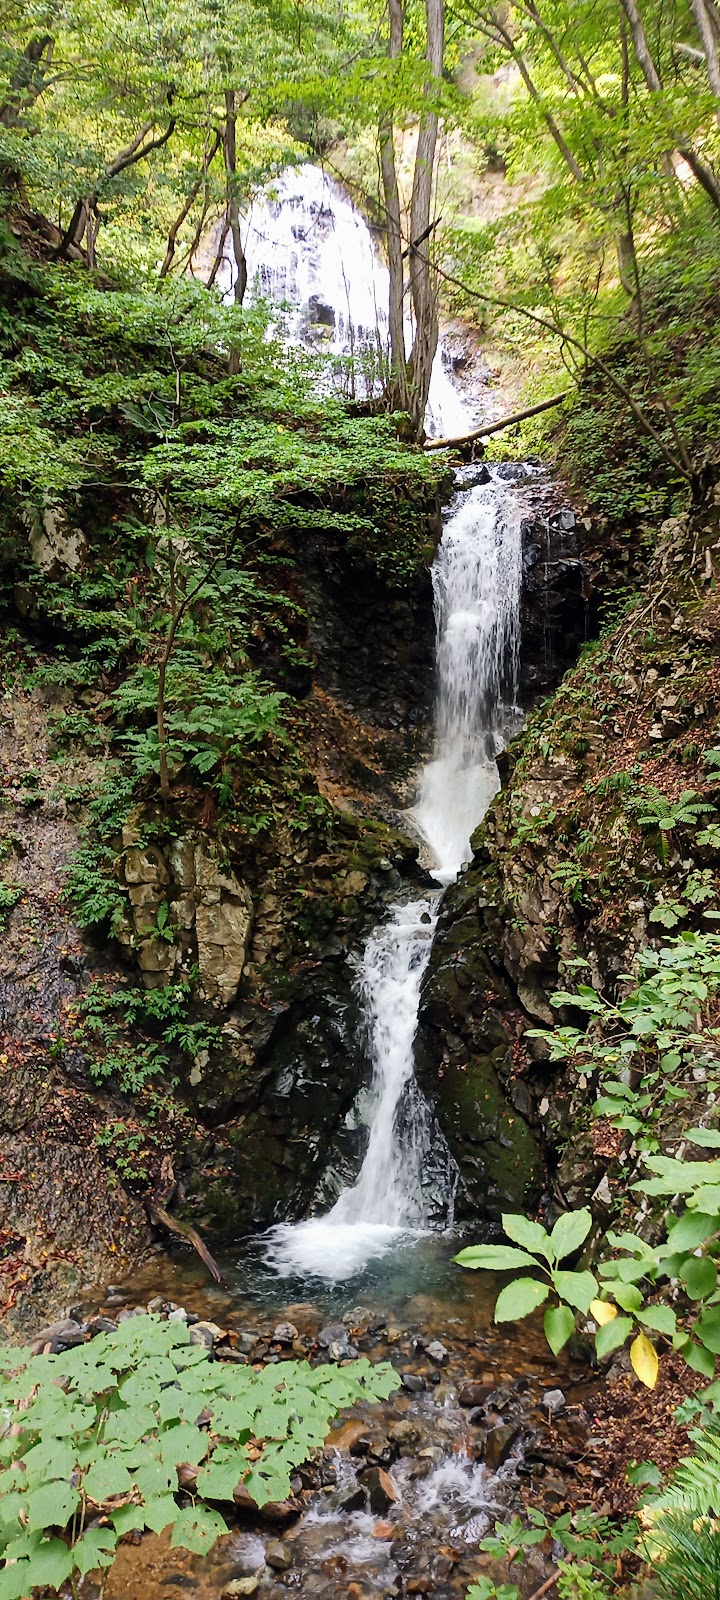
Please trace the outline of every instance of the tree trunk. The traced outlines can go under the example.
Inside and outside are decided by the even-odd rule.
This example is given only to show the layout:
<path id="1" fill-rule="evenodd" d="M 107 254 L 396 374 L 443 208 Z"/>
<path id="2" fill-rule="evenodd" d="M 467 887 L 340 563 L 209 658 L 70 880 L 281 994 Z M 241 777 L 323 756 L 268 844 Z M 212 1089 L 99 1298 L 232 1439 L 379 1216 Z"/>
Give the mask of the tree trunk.
<path id="1" fill-rule="evenodd" d="M 620 0 L 629 22 L 636 56 L 649 90 L 654 93 L 662 92 L 662 84 L 659 73 L 649 48 L 641 15 L 636 0 Z M 716 209 L 720 211 L 720 184 L 712 169 L 702 162 L 693 149 L 685 142 L 678 141 L 678 150 Z"/>
<path id="2" fill-rule="evenodd" d="M 720 60 L 718 56 L 718 45 L 713 25 L 704 0 L 690 0 L 691 9 L 696 22 L 703 47 L 711 90 L 719 104 L 716 116 L 720 126 Z"/>
<path id="3" fill-rule="evenodd" d="M 236 304 L 242 304 L 247 286 L 247 265 L 241 239 L 237 190 L 236 165 L 236 93 L 233 89 L 225 92 L 226 116 L 225 141 L 225 159 L 227 186 L 229 227 L 232 239 L 236 265 L 236 274 L 234 284 L 234 299 Z"/>
<path id="4" fill-rule="evenodd" d="M 426 251 L 419 253 L 413 246 L 429 234 L 438 123 L 438 111 L 432 110 L 422 114 L 418 136 L 411 205 L 411 240 L 409 253 L 412 297 L 416 327 L 410 364 L 411 378 L 411 417 L 416 433 L 421 433 L 430 383 L 430 377 L 438 339 L 437 283 Z M 426 0 L 427 30 L 427 60 L 430 71 L 427 91 L 433 93 L 442 76 L 444 53 L 444 32 L 445 10 L 444 0 Z"/>
<path id="5" fill-rule="evenodd" d="M 392 115 L 388 113 L 381 121 L 379 133 L 381 172 L 385 206 L 387 247 L 389 274 L 389 328 L 391 369 L 389 387 L 389 399 L 392 409 L 408 411 L 409 399 L 404 323 L 404 278 L 401 210 L 394 147 L 394 132 Z M 401 0 L 389 0 L 390 37 L 389 52 L 391 60 L 398 60 L 402 52 L 404 18 Z"/>
<path id="6" fill-rule="evenodd" d="M 209 150 L 206 143 L 203 159 L 202 171 L 193 185 L 180 212 L 169 230 L 165 257 L 161 266 L 159 275 L 162 279 L 167 275 L 173 260 L 179 231 L 188 216 L 204 182 L 207 178 L 209 168 L 220 146 L 222 134 L 216 133 Z"/>

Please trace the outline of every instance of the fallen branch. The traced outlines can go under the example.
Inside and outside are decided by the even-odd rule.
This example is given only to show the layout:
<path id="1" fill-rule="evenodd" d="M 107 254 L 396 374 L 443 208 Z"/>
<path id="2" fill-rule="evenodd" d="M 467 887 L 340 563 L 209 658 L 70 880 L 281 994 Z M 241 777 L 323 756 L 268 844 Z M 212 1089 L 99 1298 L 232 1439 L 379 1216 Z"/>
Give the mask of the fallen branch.
<path id="1" fill-rule="evenodd" d="M 163 1227 L 168 1231 L 184 1239 L 192 1245 L 216 1282 L 227 1288 L 227 1282 L 220 1269 L 195 1228 L 188 1224 L 172 1218 L 165 1208 L 148 1198 L 146 1206 L 150 1220 L 154 1225 Z"/>
<path id="2" fill-rule="evenodd" d="M 424 447 L 426 451 L 463 447 L 479 439 L 500 431 L 559 404 L 570 394 L 571 390 L 565 390 L 524 410 L 514 413 L 498 421 L 483 426 L 465 435 L 453 438 L 431 439 L 426 441 Z"/>
<path id="3" fill-rule="evenodd" d="M 145 1196 L 145 1205 L 151 1224 L 163 1227 L 168 1231 L 185 1240 L 193 1246 L 215 1281 L 224 1287 L 228 1286 L 227 1281 L 196 1229 L 189 1224 L 173 1218 L 166 1209 L 166 1205 L 170 1203 L 176 1188 L 176 1184 L 170 1156 L 166 1156 L 162 1159 L 159 1183 L 154 1193 Z"/>
<path id="4" fill-rule="evenodd" d="M 558 1569 L 530 1596 L 530 1600 L 540 1600 L 550 1591 L 557 1581 L 560 1574 Z"/>

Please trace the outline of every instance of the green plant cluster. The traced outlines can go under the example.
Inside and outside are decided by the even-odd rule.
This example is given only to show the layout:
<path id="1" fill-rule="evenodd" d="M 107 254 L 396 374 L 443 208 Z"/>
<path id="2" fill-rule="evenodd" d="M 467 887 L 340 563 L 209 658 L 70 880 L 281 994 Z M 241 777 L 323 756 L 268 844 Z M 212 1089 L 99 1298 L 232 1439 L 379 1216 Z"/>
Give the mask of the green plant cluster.
<path id="1" fill-rule="evenodd" d="M 398 1384 L 393 1368 L 360 1360 L 337 1367 L 291 1362 L 259 1369 L 211 1360 L 204 1346 L 193 1343 L 189 1328 L 144 1313 L 60 1356 L 33 1355 L 30 1349 L 5 1347 L 0 1353 L 0 1398 L 4 1419 L 0 1447 L 2 1505 L 0 1509 L 0 1600 L 19 1600 L 38 1587 L 56 1592 L 68 1581 L 77 1600 L 79 1582 L 88 1572 L 110 1567 L 119 1541 L 133 1530 L 171 1530 L 171 1543 L 204 1555 L 228 1527 L 218 1506 L 232 1502 L 235 1489 L 242 1485 L 258 1506 L 288 1497 L 292 1472 L 322 1446 L 336 1412 L 358 1399 L 386 1398 Z M 178 1491 L 180 1467 L 188 1488 Z"/>

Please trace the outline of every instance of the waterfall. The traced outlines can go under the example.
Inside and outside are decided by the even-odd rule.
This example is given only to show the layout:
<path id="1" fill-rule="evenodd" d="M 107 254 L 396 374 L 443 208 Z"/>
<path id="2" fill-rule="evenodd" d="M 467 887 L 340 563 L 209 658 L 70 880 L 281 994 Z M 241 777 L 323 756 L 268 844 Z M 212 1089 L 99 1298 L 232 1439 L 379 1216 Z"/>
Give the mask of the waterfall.
<path id="1" fill-rule="evenodd" d="M 521 557 L 520 512 L 512 488 L 497 471 L 462 470 L 433 566 L 437 690 L 434 751 L 421 776 L 413 818 L 425 841 L 438 885 L 450 884 L 471 856 L 470 837 L 500 785 L 495 761 L 513 713 L 517 678 Z M 431 951 L 441 889 L 418 900 L 399 903 L 369 938 L 358 963 L 357 982 L 373 1066 L 365 1155 L 355 1183 L 342 1191 L 329 1213 L 295 1224 L 279 1224 L 264 1236 L 264 1259 L 278 1273 L 341 1281 L 355 1275 L 399 1240 L 451 1222 L 457 1170 L 414 1079 L 414 1046 L 422 982 Z M 252 208 L 245 226 L 251 293 L 285 305 L 286 337 L 340 357 L 382 354 L 387 342 L 388 276 L 368 227 L 336 185 L 314 166 L 289 170 Z M 466 432 L 473 423 L 448 374 L 440 349 L 434 368 L 429 405 L 430 427 L 443 435 Z"/>

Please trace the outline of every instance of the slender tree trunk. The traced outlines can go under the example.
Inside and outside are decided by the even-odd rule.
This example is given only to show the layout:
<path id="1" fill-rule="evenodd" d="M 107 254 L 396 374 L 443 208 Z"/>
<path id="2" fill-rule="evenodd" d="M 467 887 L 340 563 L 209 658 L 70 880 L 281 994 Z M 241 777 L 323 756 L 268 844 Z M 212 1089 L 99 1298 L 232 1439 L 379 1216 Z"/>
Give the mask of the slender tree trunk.
<path id="1" fill-rule="evenodd" d="M 236 161 L 236 91 L 228 90 L 225 95 L 226 113 L 225 146 L 225 157 L 227 184 L 229 226 L 232 239 L 236 263 L 236 275 L 234 285 L 234 298 L 236 304 L 242 304 L 247 286 L 247 265 L 241 239 L 237 190 Z"/>
<path id="2" fill-rule="evenodd" d="M 169 230 L 165 257 L 161 266 L 159 275 L 162 279 L 167 275 L 173 260 L 179 231 L 189 214 L 203 184 L 207 179 L 208 170 L 220 146 L 222 134 L 216 133 L 209 149 L 206 145 L 203 157 L 203 164 L 202 171 L 193 185 L 180 212 Z"/>
<path id="3" fill-rule="evenodd" d="M 701 38 L 711 89 L 718 103 L 716 116 L 720 126 L 720 60 L 718 54 L 718 43 L 711 19 L 704 0 L 690 0 L 691 9 Z"/>
<path id="4" fill-rule="evenodd" d="M 654 93 L 662 92 L 662 82 L 648 44 L 643 22 L 636 0 L 620 0 L 629 22 L 636 56 L 649 90 Z M 713 170 L 697 156 L 696 152 L 685 141 L 679 142 L 677 148 L 715 208 L 720 212 L 720 184 Z"/>
<path id="5" fill-rule="evenodd" d="M 381 121 L 379 132 L 381 174 L 384 194 L 389 275 L 389 328 L 391 369 L 389 388 L 389 400 L 393 409 L 408 411 L 409 400 L 404 324 L 404 278 L 401 209 L 394 146 L 394 131 L 392 115 L 388 113 Z M 390 39 L 389 52 L 391 61 L 399 59 L 402 52 L 404 19 L 402 0 L 389 0 Z"/>
<path id="6" fill-rule="evenodd" d="M 438 301 L 436 277 L 426 252 L 418 253 L 414 245 L 429 235 L 438 124 L 438 112 L 430 109 L 421 117 L 416 154 L 411 205 L 411 235 L 410 252 L 411 288 L 416 327 L 411 360 L 411 418 L 417 434 L 421 433 L 438 339 Z M 427 30 L 427 60 L 429 68 L 428 92 L 432 94 L 440 81 L 443 69 L 445 8 L 444 0 L 426 0 Z"/>

